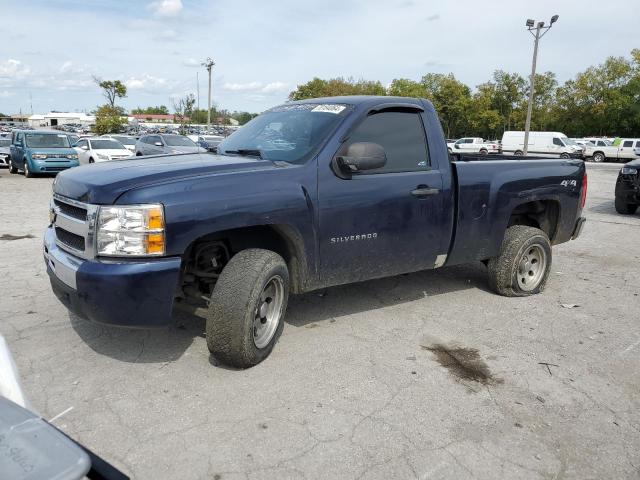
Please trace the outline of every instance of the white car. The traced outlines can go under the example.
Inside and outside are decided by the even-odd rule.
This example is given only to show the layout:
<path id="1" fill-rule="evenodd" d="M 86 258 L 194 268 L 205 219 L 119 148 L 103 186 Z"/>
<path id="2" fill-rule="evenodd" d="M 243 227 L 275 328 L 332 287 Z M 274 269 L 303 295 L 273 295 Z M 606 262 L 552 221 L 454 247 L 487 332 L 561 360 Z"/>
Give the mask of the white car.
<path id="1" fill-rule="evenodd" d="M 113 160 L 118 160 L 132 156 L 132 152 L 126 148 L 119 141 L 109 138 L 95 137 L 81 139 L 74 145 L 74 149 L 78 152 L 79 164 L 87 164 Z"/>
<path id="2" fill-rule="evenodd" d="M 482 138 L 476 137 L 464 137 L 452 143 L 448 143 L 447 145 L 449 153 L 474 153 L 484 155 L 491 153 L 495 154 L 500 153 L 501 149 L 499 143 L 487 142 Z"/>
<path id="3" fill-rule="evenodd" d="M 121 143 L 125 148 L 134 153 L 135 153 L 135 145 L 137 141 L 135 137 L 124 135 L 107 134 L 100 137 L 103 138 L 110 138 L 115 140 Z"/>

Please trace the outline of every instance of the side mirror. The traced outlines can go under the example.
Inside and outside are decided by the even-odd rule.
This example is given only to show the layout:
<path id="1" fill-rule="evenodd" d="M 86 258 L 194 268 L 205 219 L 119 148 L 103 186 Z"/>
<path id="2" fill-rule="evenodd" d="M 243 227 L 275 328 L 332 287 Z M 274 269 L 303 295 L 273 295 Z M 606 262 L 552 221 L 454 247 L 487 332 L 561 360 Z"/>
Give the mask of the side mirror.
<path id="1" fill-rule="evenodd" d="M 160 147 L 164 146 L 163 145 L 162 142 L 158 142 L 160 141 L 156 142 L 155 141 L 154 145 Z"/>
<path id="2" fill-rule="evenodd" d="M 356 172 L 381 168 L 385 166 L 387 161 L 386 154 L 383 147 L 379 144 L 367 142 L 360 142 L 349 145 L 346 155 L 335 157 L 339 164 L 345 170 L 351 173 Z"/>

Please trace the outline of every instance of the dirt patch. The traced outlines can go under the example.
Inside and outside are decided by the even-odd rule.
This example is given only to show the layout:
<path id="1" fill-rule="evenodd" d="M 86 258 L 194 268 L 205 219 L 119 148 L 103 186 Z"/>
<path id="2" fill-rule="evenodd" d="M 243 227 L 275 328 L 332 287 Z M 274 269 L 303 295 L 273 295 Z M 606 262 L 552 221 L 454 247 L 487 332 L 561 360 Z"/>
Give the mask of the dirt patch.
<path id="1" fill-rule="evenodd" d="M 437 361 L 444 367 L 447 368 L 452 375 L 463 380 L 469 380 L 485 384 L 490 384 L 503 383 L 503 380 L 495 377 L 491 372 L 488 366 L 481 357 L 477 349 L 460 347 L 455 345 L 449 346 L 438 344 L 428 346 L 421 345 L 422 349 L 432 352 L 435 356 Z"/>
<path id="2" fill-rule="evenodd" d="M 35 238 L 33 235 L 29 234 L 23 235 L 4 234 L 0 236 L 0 240 L 10 241 L 24 239 Z"/>

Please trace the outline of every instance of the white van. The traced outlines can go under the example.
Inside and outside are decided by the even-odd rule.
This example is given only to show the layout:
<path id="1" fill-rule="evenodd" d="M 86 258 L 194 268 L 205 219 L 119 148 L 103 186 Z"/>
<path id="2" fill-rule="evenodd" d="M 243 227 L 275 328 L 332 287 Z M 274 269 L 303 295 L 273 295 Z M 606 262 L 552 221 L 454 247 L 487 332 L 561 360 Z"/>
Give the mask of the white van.
<path id="1" fill-rule="evenodd" d="M 583 158 L 584 147 L 579 145 L 564 134 L 560 132 L 540 132 L 532 131 L 529 133 L 528 146 L 528 154 L 536 156 L 555 156 L 563 158 Z M 524 131 L 507 131 L 503 133 L 502 144 L 502 150 L 503 154 L 512 155 L 522 155 L 524 147 Z"/>

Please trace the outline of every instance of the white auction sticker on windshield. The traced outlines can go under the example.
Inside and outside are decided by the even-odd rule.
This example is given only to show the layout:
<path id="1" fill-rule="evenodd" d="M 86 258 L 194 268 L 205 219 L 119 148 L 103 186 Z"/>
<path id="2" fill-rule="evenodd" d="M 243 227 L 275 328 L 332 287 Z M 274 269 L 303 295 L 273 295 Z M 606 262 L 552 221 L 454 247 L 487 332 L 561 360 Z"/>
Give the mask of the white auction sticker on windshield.
<path id="1" fill-rule="evenodd" d="M 317 106 L 310 111 L 315 112 L 321 112 L 337 114 L 341 113 L 346 107 L 344 105 L 332 104 L 322 104 Z"/>

